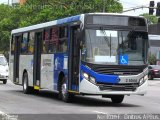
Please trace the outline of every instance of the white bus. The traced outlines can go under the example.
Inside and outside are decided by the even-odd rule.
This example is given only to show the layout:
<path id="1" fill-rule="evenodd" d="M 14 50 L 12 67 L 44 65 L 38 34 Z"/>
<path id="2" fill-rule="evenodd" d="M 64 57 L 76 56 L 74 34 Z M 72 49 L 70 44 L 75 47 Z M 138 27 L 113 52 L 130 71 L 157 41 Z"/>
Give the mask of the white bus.
<path id="1" fill-rule="evenodd" d="M 35 25 L 13 30 L 12 33 L 10 57 L 10 78 L 15 84 L 23 86 L 24 93 L 30 93 L 30 92 L 42 89 L 47 89 L 53 91 L 58 92 L 61 99 L 68 102 L 72 99 L 74 95 L 101 95 L 102 97 L 111 98 L 112 102 L 117 103 L 121 103 L 123 100 L 125 95 L 145 95 L 147 88 L 147 79 L 148 81 L 147 73 L 148 69 L 147 68 L 148 36 L 146 20 L 142 17 L 132 16 L 127 16 L 118 14 L 96 13 L 91 13 L 87 14 L 83 14 Z"/>

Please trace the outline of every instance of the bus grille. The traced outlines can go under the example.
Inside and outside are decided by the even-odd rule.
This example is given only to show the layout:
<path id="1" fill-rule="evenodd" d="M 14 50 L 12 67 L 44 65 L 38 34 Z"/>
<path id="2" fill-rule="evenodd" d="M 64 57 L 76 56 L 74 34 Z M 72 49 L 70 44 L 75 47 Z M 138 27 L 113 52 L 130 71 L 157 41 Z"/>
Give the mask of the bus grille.
<path id="1" fill-rule="evenodd" d="M 90 68 L 95 72 L 99 73 L 100 74 L 115 75 L 135 75 L 139 74 L 148 66 L 144 65 L 138 66 L 133 66 L 125 65 L 127 66 L 123 65 L 101 65 L 95 64 L 88 63 L 84 64 L 86 65 Z"/>
<path id="2" fill-rule="evenodd" d="M 133 83 L 135 84 L 97 84 L 98 87 L 99 85 L 99 89 L 103 91 L 105 90 L 118 91 L 135 91 L 139 85 L 136 83 L 137 84 Z"/>

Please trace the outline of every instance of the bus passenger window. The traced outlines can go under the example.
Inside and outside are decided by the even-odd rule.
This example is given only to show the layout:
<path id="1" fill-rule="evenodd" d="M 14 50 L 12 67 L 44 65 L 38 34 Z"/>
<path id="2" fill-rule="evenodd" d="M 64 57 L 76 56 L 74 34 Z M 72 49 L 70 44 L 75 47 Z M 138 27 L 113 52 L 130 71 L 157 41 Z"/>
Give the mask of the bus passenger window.
<path id="1" fill-rule="evenodd" d="M 12 37 L 11 46 L 11 54 L 14 54 L 15 46 L 15 37 Z"/>
<path id="2" fill-rule="evenodd" d="M 22 53 L 27 53 L 28 45 L 28 33 L 24 33 L 23 36 L 21 43 L 21 53 L 24 54 Z"/>
<path id="3" fill-rule="evenodd" d="M 49 47 L 49 53 L 56 53 L 58 49 L 58 28 L 52 28 L 51 31 L 51 37 Z"/>
<path id="4" fill-rule="evenodd" d="M 42 51 L 43 49 L 42 53 L 48 53 L 49 49 L 50 35 L 50 29 L 45 29 L 44 34 L 43 45 L 42 49 L 43 47 Z"/>
<path id="5" fill-rule="evenodd" d="M 59 28 L 59 38 L 67 38 L 67 27 L 65 26 L 63 26 Z"/>
<path id="6" fill-rule="evenodd" d="M 34 50 L 34 45 L 35 33 L 34 32 L 30 32 L 29 38 L 28 49 L 28 53 L 33 54 Z"/>
<path id="7" fill-rule="evenodd" d="M 62 39 L 60 40 L 59 41 L 59 52 L 67 52 L 67 39 Z"/>
<path id="8" fill-rule="evenodd" d="M 67 45 L 68 41 L 67 43 L 68 39 L 67 32 L 67 27 L 65 26 L 61 27 L 60 26 L 59 33 L 59 52 L 63 52 L 61 53 L 67 52 L 67 51 L 68 43 Z"/>

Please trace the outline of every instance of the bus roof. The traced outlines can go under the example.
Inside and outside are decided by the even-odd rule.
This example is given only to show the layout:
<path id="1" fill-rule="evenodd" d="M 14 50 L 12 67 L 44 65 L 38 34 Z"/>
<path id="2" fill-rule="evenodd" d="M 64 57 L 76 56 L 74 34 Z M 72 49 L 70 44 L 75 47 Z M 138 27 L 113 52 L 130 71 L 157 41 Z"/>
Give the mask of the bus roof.
<path id="1" fill-rule="evenodd" d="M 59 25 L 72 22 L 80 21 L 82 19 L 81 17 L 85 14 L 81 14 L 79 15 L 68 17 L 61 19 L 48 22 L 44 23 L 42 23 L 30 26 L 17 29 L 12 30 L 11 34 L 12 32 L 12 34 L 21 33 L 34 30 L 43 28 L 48 27 L 55 25 Z M 126 15 L 118 13 L 88 13 L 86 14 L 95 15 L 93 14 L 98 15 L 113 15 L 124 16 L 128 16 L 128 17 L 133 15 Z M 136 17 L 142 17 L 140 16 L 133 16 Z"/>
<path id="2" fill-rule="evenodd" d="M 123 13 L 124 14 L 120 13 L 86 13 L 89 14 L 95 15 L 93 14 L 98 15 L 113 15 L 124 16 L 133 17 L 131 16 L 136 17 L 143 18 L 143 16 L 130 15 Z"/>
<path id="3" fill-rule="evenodd" d="M 23 32 L 30 31 L 42 28 L 46 27 L 50 27 L 50 26 L 63 24 L 71 22 L 79 21 L 80 20 L 80 16 L 82 15 L 77 15 L 75 16 L 69 17 L 62 19 L 52 21 L 44 23 L 34 25 L 26 27 L 13 30 L 12 29 L 12 34 L 20 33 Z"/>

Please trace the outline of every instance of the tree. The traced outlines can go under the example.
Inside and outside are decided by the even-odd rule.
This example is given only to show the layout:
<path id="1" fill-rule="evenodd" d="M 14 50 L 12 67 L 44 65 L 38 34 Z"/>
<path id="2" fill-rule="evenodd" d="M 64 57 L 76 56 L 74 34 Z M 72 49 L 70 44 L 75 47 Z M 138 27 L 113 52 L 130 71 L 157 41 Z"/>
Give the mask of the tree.
<path id="1" fill-rule="evenodd" d="M 154 24 L 158 22 L 158 18 L 157 17 L 153 15 L 150 15 L 147 13 L 139 15 L 142 16 L 146 18 L 146 20 L 147 18 L 150 23 L 154 23 Z"/>
<path id="2" fill-rule="evenodd" d="M 12 29 L 12 25 L 14 25 L 10 19 L 8 17 L 11 13 L 11 6 L 5 5 L 1 4 L 3 5 L 0 5 L 0 51 L 3 52 L 8 50 L 9 48 L 10 31 Z"/>
<path id="3" fill-rule="evenodd" d="M 119 0 L 44 0 L 27 0 L 26 6 L 33 6 L 34 3 L 34 8 L 40 8 L 44 9 L 49 8 L 53 10 L 54 10 L 53 14 L 57 15 L 56 18 L 79 14 L 93 12 L 103 12 L 103 7 L 105 7 L 105 10 L 107 12 L 118 12 L 118 13 L 122 12 L 123 8 L 121 3 L 119 3 Z M 60 14 L 55 14 L 58 13 Z M 105 3 L 105 6 L 104 5 Z"/>
<path id="4" fill-rule="evenodd" d="M 0 51 L 5 51 L 9 50 L 9 46 L 10 34 L 11 30 L 16 29 L 21 27 L 25 27 L 31 25 L 50 21 L 52 20 L 59 19 L 65 17 L 84 13 L 95 12 L 102 12 L 104 7 L 106 12 L 118 12 L 118 13 L 122 12 L 123 8 L 121 3 L 119 3 L 119 0 L 27 0 L 27 1 L 24 5 L 20 6 L 19 5 L 12 7 L 13 6 L 4 5 L 0 5 Z"/>
<path id="5" fill-rule="evenodd" d="M 156 63 L 156 56 L 154 54 L 150 54 L 149 58 L 148 59 L 149 64 L 151 65 L 155 65 Z"/>

